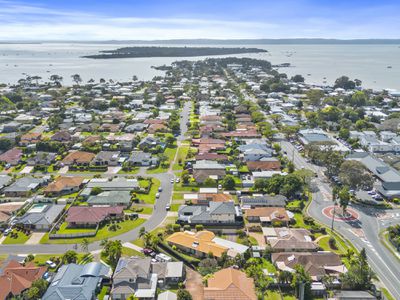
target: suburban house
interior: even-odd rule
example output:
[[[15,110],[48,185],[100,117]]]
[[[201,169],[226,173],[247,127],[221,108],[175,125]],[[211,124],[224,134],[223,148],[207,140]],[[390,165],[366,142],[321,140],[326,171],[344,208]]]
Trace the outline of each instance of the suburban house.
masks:
[[[163,287],[171,285],[176,285],[185,278],[185,270],[182,262],[152,262],[151,258],[133,257],[128,258],[120,258],[113,276],[113,285],[111,291],[112,299],[126,299],[133,294],[140,299],[155,299],[157,287]]]
[[[31,132],[33,133],[27,133],[21,136],[21,138],[19,144],[22,146],[27,146],[29,145],[38,143],[41,139],[42,136],[41,133],[37,133]]]
[[[102,205],[115,206],[121,206],[125,208],[126,209],[130,207],[131,201],[131,196],[130,191],[125,191],[121,190],[123,191],[105,191],[97,195],[92,195],[87,199],[87,203],[91,206],[98,206]]]
[[[39,151],[33,156],[28,158],[27,161],[27,165],[30,166],[37,166],[35,167],[41,166],[46,167],[46,168],[56,161],[57,153],[49,152],[45,152]]]
[[[263,226],[270,226],[279,225],[288,226],[290,221],[294,217],[293,213],[292,213],[281,207],[258,207],[254,208],[245,210],[245,215],[248,221],[253,222],[259,223]]]
[[[240,198],[242,208],[245,209],[253,208],[258,207],[285,207],[286,205],[287,199],[285,196],[281,195],[256,195],[252,196],[245,196]]]
[[[111,269],[107,266],[98,262],[92,262],[84,265],[70,264],[61,266],[52,280],[45,294],[41,299],[44,300],[64,300],[69,299],[92,300],[96,299],[97,295],[100,290],[104,280],[109,280],[111,273]]]
[[[9,164],[13,166],[18,165],[22,157],[23,153],[21,149],[15,147],[1,154],[0,155],[0,162],[5,162],[3,163]]]
[[[95,157],[96,155],[92,153],[88,152],[80,151],[71,151],[62,161],[62,163],[67,166],[88,166]]]
[[[216,272],[209,278],[208,278],[206,287],[204,287],[204,300],[223,300],[227,299],[248,300],[256,300],[257,298],[255,287],[253,279],[248,277],[245,273],[239,270],[230,267]]]
[[[162,149],[164,149],[166,145],[166,144],[160,141],[159,139],[152,136],[146,136],[138,145],[139,149],[143,150],[148,149],[150,149],[149,150],[154,148],[158,145],[160,145]]]
[[[151,258],[147,258],[132,257],[130,258],[120,258],[113,275],[113,284],[110,295],[111,295],[112,299],[124,300],[133,294],[140,299],[154,299],[156,295],[157,283],[157,274],[151,273]]]
[[[6,197],[25,197],[29,196],[32,192],[34,192],[47,183],[49,179],[49,177],[38,178],[34,177],[26,176],[28,177],[22,177],[18,179],[13,183],[5,188],[4,189],[3,191]]]
[[[217,180],[222,177],[226,175],[225,166],[214,161],[196,161],[196,162],[193,166],[193,176],[197,183],[203,183],[205,180],[209,178]]]
[[[86,187],[90,189],[97,187],[101,188],[104,191],[112,191],[123,190],[127,191],[138,190],[140,187],[137,179],[129,179],[122,177],[117,177],[115,178],[94,178],[92,179],[88,182]]]
[[[206,230],[204,230],[196,233],[188,231],[172,233],[166,240],[170,246],[175,246],[182,251],[193,255],[200,258],[206,257],[210,252],[216,257],[221,257],[223,253],[227,253],[229,256],[234,257],[238,254],[244,253],[249,247],[236,243],[216,237],[214,233]]]
[[[57,204],[41,203],[37,203],[32,205],[32,206],[24,215],[20,217],[16,217],[12,222],[13,226],[15,224],[23,227],[29,230],[42,231],[46,231],[50,230],[53,225],[61,215],[66,205]]]
[[[13,180],[13,178],[9,175],[0,175],[0,190],[1,190],[6,186],[10,184]]]
[[[100,151],[95,157],[92,162],[93,165],[98,166],[116,166],[120,165],[122,161],[120,156],[120,152],[118,151]]]
[[[281,165],[279,160],[275,158],[270,158],[265,160],[259,161],[247,161],[246,164],[250,172],[259,171],[280,171],[281,169]]]
[[[264,159],[268,159],[272,157],[273,155],[273,150],[266,145],[267,144],[254,143],[252,144],[240,145],[239,148],[240,153],[240,158],[244,161],[248,162],[249,161],[261,161]]]
[[[47,267],[41,266],[42,267],[37,267],[34,262],[29,262],[25,264],[22,264],[14,260],[11,260],[2,268],[0,278],[0,300],[4,300],[9,299],[20,296],[26,290],[30,288],[33,282],[37,280],[42,278],[47,271]]]
[[[78,191],[82,188],[84,180],[84,178],[79,176],[71,177],[65,176],[61,176],[56,178],[54,182],[50,183],[44,190],[44,194],[48,196],[57,196],[66,194],[70,194]]]
[[[210,202],[224,202],[233,201],[233,199],[232,195],[223,193],[205,193],[199,192],[201,193],[192,193],[184,194],[184,200],[189,202],[195,205],[206,205],[208,206]]]
[[[318,252],[292,252],[272,253],[272,262],[276,265],[279,270],[294,273],[296,265],[301,265],[304,267],[305,271],[309,273],[311,277],[314,281],[320,281],[325,275],[333,276],[338,278],[340,274],[347,272],[345,265],[343,264],[339,255],[332,252],[324,251],[320,251]]]
[[[24,205],[24,202],[8,202],[4,203],[0,203],[0,227],[4,226],[2,225],[6,226],[6,225],[12,216],[14,216],[17,211]]]
[[[153,157],[150,153],[148,153],[141,151],[133,151],[127,161],[128,164],[132,166],[157,166],[159,162],[159,160],[157,157]]]
[[[95,227],[101,223],[107,220],[116,219],[121,219],[124,217],[123,206],[100,206],[96,207],[84,206],[71,206],[67,213],[66,222],[68,223],[68,227],[78,228],[85,227]]]
[[[67,131],[66,130],[62,130],[53,134],[50,139],[53,141],[61,142],[65,143],[70,142],[72,138],[71,134]]]
[[[192,224],[215,225],[234,225],[241,224],[242,220],[242,214],[241,209],[232,202],[209,202],[209,206],[201,205],[181,205],[178,212],[178,218],[177,222],[184,223]]]
[[[262,230],[266,242],[270,247],[273,252],[301,252],[316,251],[318,247],[316,243],[311,239],[311,234],[308,230],[301,228],[283,228],[263,227]]]

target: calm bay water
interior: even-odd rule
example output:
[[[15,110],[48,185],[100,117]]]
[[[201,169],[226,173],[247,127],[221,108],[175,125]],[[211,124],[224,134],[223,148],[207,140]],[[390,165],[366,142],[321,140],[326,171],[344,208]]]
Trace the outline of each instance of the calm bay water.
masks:
[[[83,44],[61,43],[45,43],[41,44],[0,44],[0,83],[13,83],[27,74],[32,75],[40,75],[45,81],[53,74],[63,75],[65,84],[71,84],[70,75],[79,73],[84,81],[94,78],[97,82],[100,78],[118,80],[126,80],[135,75],[142,79],[148,80],[157,75],[162,75],[163,72],[152,69],[151,67],[170,63],[177,60],[187,59],[192,60],[202,59],[206,57],[172,58],[136,58],[101,60],[85,59],[80,56],[99,53],[97,51],[129,46],[125,44]],[[337,77],[344,75],[362,80],[364,87],[379,89],[387,88],[400,90],[400,47],[396,45],[253,45],[249,46],[268,50],[269,53],[233,55],[239,57],[248,57],[269,60],[272,64],[291,63],[292,67],[280,69],[289,75],[302,74],[308,83],[321,83],[326,82],[331,85]]]

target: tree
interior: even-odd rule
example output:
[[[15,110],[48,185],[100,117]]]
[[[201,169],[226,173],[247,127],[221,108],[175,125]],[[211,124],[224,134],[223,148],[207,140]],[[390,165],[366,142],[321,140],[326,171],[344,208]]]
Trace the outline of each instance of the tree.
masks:
[[[24,299],[31,299],[33,300],[40,299],[46,291],[48,286],[48,282],[44,279],[38,279],[33,282],[30,288],[23,293],[24,297]]]
[[[87,253],[88,251],[89,245],[90,243],[88,239],[86,238],[84,238],[81,243],[81,248],[83,252]]]
[[[73,74],[75,75],[71,75],[72,80],[78,85],[82,82],[82,79],[80,75],[78,74]]]
[[[198,270],[201,275],[204,276],[211,273],[215,273],[218,269],[218,261],[214,258],[206,258],[202,260],[201,260],[199,264]]]
[[[312,280],[310,274],[306,271],[302,265],[296,265],[291,284],[291,286],[297,290],[297,295],[300,296],[299,291],[300,285],[304,284],[304,298],[302,299],[311,299],[311,286]]]
[[[118,262],[119,258],[121,257],[122,251],[122,244],[120,240],[115,240],[111,241],[107,241],[104,246],[102,253],[106,258],[108,261],[110,265],[115,267]]]
[[[177,300],[192,300],[192,297],[188,290],[183,289],[179,289],[177,293]]]
[[[272,114],[269,116],[276,126],[283,118],[283,116],[279,114]]]
[[[352,160],[346,160],[341,164],[339,173],[339,177],[341,181],[344,185],[348,186],[352,189],[371,189],[373,185],[374,179],[373,177],[361,162]]]
[[[102,188],[95,186],[97,187],[93,187],[91,190],[90,194],[93,195],[97,195],[103,192]]]
[[[36,287],[31,287],[23,293],[24,297],[24,299],[32,300],[39,299],[41,297],[39,289]]]
[[[372,285],[372,280],[376,279],[376,275],[371,269],[368,264],[366,252],[364,248],[363,248],[357,257],[350,262],[350,266],[347,273],[341,274],[340,279],[341,279],[342,287],[346,289],[360,290],[364,290],[369,289]]]
[[[347,90],[348,89],[354,89],[356,85],[355,82],[350,80],[349,77],[345,76],[341,76],[335,80],[334,88],[342,88]]]
[[[146,231],[145,227],[141,227],[139,230],[139,236],[140,238],[144,236],[146,232]]]
[[[78,255],[77,254],[74,250],[68,250],[62,257],[62,262],[65,264],[76,263]]]
[[[321,100],[324,96],[325,95],[323,91],[318,89],[312,89],[307,92],[307,96],[309,100],[311,105],[318,106],[320,106],[321,102]]]
[[[346,210],[350,200],[350,195],[348,187],[345,186],[338,192],[339,204],[343,211],[344,216],[346,214]]]
[[[255,180],[254,184],[254,188],[255,190],[260,192],[265,191],[266,187],[267,189],[268,184],[268,180],[263,178],[259,178]]]
[[[205,178],[204,185],[207,187],[214,187],[216,186],[216,182],[215,180],[211,178],[207,178],[206,180]]]
[[[303,76],[298,74],[298,75],[293,76],[291,79],[293,82],[299,83],[303,83],[305,80]]]
[[[190,180],[191,177],[190,176],[189,172],[186,170],[185,169],[182,173],[181,177],[182,179],[183,184],[188,184]]]
[[[235,182],[234,177],[230,175],[226,175],[222,182],[222,185],[224,189],[229,190],[233,190],[235,187]]]

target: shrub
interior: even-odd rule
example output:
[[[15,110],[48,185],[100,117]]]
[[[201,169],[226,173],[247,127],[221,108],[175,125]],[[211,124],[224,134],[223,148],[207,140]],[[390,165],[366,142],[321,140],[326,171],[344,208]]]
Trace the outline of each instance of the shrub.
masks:
[[[201,224],[197,224],[195,227],[196,231],[200,231],[204,230],[204,226]]]

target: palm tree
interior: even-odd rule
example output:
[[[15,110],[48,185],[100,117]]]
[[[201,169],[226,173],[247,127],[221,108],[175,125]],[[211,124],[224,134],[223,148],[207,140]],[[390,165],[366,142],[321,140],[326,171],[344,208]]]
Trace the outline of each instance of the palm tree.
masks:
[[[81,247],[82,251],[86,253],[89,252],[88,250],[90,242],[89,241],[87,238],[84,238],[81,243]]]
[[[82,79],[80,75],[78,74],[73,74],[75,75],[71,75],[72,80],[78,85],[82,82]]]

